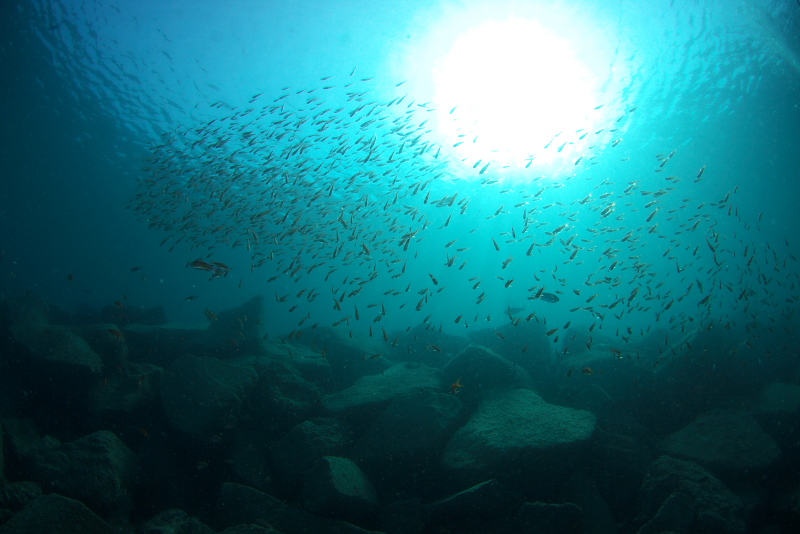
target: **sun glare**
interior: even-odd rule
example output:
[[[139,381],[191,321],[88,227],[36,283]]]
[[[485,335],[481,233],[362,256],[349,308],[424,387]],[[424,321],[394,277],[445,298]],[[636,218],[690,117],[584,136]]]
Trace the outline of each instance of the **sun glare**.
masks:
[[[597,106],[596,83],[591,72],[577,58],[569,43],[533,19],[510,18],[502,21],[490,20],[461,34],[446,55],[434,69],[434,86],[439,115],[439,127],[447,142],[452,142],[456,157],[477,168],[491,162],[494,168],[509,166],[515,168],[527,166],[533,158],[538,165],[573,160],[581,149],[581,135],[592,128]]]

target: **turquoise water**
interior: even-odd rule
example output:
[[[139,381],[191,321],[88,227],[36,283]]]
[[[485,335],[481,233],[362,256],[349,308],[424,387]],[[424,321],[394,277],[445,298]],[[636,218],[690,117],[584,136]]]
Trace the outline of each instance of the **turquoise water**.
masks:
[[[5,8],[2,54],[9,76],[4,77],[3,198],[2,289],[5,295],[32,290],[66,306],[103,306],[119,300],[132,307],[164,306],[171,321],[204,321],[204,309],[221,310],[261,293],[271,301],[275,335],[284,335],[302,324],[341,324],[357,332],[400,330],[423,322],[453,333],[507,323],[509,305],[553,324],[603,325],[607,332],[659,328],[674,332],[718,322],[743,323],[755,314],[785,315],[796,297],[796,169],[794,154],[800,132],[798,6],[790,2],[709,2],[580,2],[503,4],[404,2],[401,6],[367,2],[226,3],[146,3],[18,2]],[[447,114],[433,110],[458,108],[450,96],[437,93],[436,74],[458,35],[490,19],[500,23],[512,17],[534,18],[568,44],[594,77],[597,115],[584,130],[551,133],[548,145],[531,146],[530,157],[491,162],[452,147],[486,133],[466,115],[461,139],[446,128]],[[199,257],[230,265],[229,275],[209,281],[207,274],[185,267]],[[560,296],[558,304],[529,299],[541,290]],[[559,74],[539,72],[535,84],[555,83]],[[497,107],[507,98],[502,80],[497,80]],[[397,163],[390,155],[419,137]],[[482,154],[503,152],[504,146],[484,146]],[[452,207],[432,204],[457,194]],[[324,109],[329,127],[314,123]],[[381,119],[367,124],[371,107]],[[292,120],[292,134],[279,137]],[[758,298],[742,298],[745,288]]]

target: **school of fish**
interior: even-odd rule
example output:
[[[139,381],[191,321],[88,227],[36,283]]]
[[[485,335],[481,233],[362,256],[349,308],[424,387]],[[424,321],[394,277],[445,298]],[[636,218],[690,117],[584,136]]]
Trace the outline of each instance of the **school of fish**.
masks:
[[[242,108],[213,103],[224,116],[164,134],[152,151],[132,206],[152,229],[164,232],[163,246],[190,245],[190,267],[209,272],[212,279],[250,271],[273,290],[275,304],[298,317],[288,339],[300,336],[303,329],[324,325],[384,339],[388,353],[398,338],[377,323],[442,329],[442,325],[487,328],[533,320],[546,322],[548,309],[558,306],[575,318],[560,326],[548,325],[547,335],[555,344],[576,329],[603,329],[620,347],[655,330],[664,331],[664,351],[676,354],[684,347],[669,341],[687,332],[717,327],[731,329],[757,323],[750,339],[762,337],[778,323],[791,320],[800,284],[796,259],[787,240],[772,243],[760,237],[760,224],[743,221],[735,204],[737,189],[711,201],[691,199],[692,187],[708,177],[709,171],[700,164],[689,178],[667,174],[676,150],[654,156],[649,174],[599,176],[602,157],[624,161],[624,140],[618,136],[604,147],[603,157],[586,153],[575,160],[576,173],[556,180],[540,177],[526,167],[512,172],[529,174],[510,183],[496,176],[492,161],[456,162],[449,147],[437,144],[429,122],[433,106],[402,95],[385,101],[372,95],[371,79],[351,75],[342,81],[326,76],[315,89],[286,89],[274,98],[258,93]],[[484,301],[504,302],[504,291],[540,308],[519,308],[495,318],[484,312]],[[247,250],[249,266],[223,264],[230,249]],[[455,144],[475,142],[467,132]],[[452,304],[468,300],[469,307]]]

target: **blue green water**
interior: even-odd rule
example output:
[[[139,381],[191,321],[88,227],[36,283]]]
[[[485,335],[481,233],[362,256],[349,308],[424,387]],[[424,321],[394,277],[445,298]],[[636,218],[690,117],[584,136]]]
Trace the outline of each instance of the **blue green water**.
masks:
[[[475,2],[194,2],[11,2],[2,9],[3,105],[0,290],[4,296],[30,290],[66,307],[102,307],[119,300],[127,307],[164,306],[171,321],[204,322],[203,310],[227,308],[264,293],[276,335],[288,333],[309,313],[314,324],[330,325],[360,311],[344,325],[365,334],[381,303],[387,309],[374,329],[400,330],[424,320],[453,333],[507,323],[507,306],[520,307],[553,325],[603,323],[608,333],[657,327],[676,331],[716,321],[744,324],[755,314],[787,315],[797,293],[796,148],[800,139],[800,7],[792,2],[510,2],[488,6]],[[391,155],[406,138],[377,122],[363,127],[368,107],[358,112],[345,84],[368,91],[367,101],[380,104],[387,123],[405,116],[416,128],[437,106],[433,73],[455,37],[489,17],[501,21],[513,16],[537,16],[565,39],[601,78],[601,104],[624,115],[602,125],[622,129],[614,136],[597,135],[580,162],[546,170],[534,165],[510,170],[458,162],[450,140],[439,135],[435,118],[419,132],[432,148],[393,170]],[[243,187],[230,181],[232,175],[261,173],[266,151],[292,150],[293,143],[309,135],[304,155],[310,160],[298,186],[283,176],[288,167],[274,166],[275,183]],[[266,139],[284,102],[298,120],[326,109],[348,141],[320,140],[313,119],[298,125],[295,141]],[[263,208],[284,210],[258,196],[276,194],[298,207],[252,234],[252,217]],[[188,186],[178,172],[204,172],[213,177],[196,197],[167,195]],[[230,276],[209,281],[207,274],[185,266],[200,257],[231,265]],[[357,229],[341,227],[342,256],[334,259],[336,218],[355,212]],[[407,197],[417,181],[431,177],[418,169],[432,163],[444,166],[425,192]],[[340,159],[341,170],[310,172],[327,161],[332,146],[352,146]],[[269,240],[316,218],[327,238],[306,230],[279,242]],[[220,126],[215,135],[252,130],[256,138],[238,136],[215,148],[205,134]],[[357,205],[382,204],[387,220],[359,219]],[[431,202],[459,193],[456,202],[470,199],[463,216],[459,204],[438,208],[422,201],[429,190]],[[383,159],[369,161],[369,141],[357,142],[365,132],[374,136]],[[338,311],[333,302],[357,288],[357,279],[371,280]],[[528,299],[540,289],[560,295],[558,304]],[[153,198],[148,213],[138,209],[137,194]],[[254,268],[258,253],[283,257]],[[405,252],[402,235],[423,228]],[[229,206],[210,206],[225,190],[232,200]],[[575,310],[596,293],[595,311]],[[651,193],[675,186],[650,208]],[[207,227],[176,231],[189,218]],[[175,223],[171,229],[147,229],[152,221]],[[364,173],[348,189],[342,185],[358,171]],[[596,287],[585,282],[607,276],[610,282]],[[316,263],[321,264],[298,281],[297,264],[305,272]],[[211,167],[212,152],[229,163]],[[399,192],[395,213],[384,207]],[[679,226],[702,220],[693,233]],[[757,296],[746,309],[745,288]],[[225,223],[225,238],[209,232]],[[614,201],[613,216],[599,214]],[[298,160],[289,152],[281,166]],[[412,217],[402,204],[420,211]],[[408,272],[393,279],[405,263]]]

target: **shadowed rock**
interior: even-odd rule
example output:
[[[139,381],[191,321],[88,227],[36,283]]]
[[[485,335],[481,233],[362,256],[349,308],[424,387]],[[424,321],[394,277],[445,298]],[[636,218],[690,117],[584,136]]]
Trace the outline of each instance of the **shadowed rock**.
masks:
[[[401,395],[426,390],[443,391],[441,372],[435,369],[419,364],[407,362],[394,365],[381,374],[362,377],[352,386],[342,391],[323,397],[323,407],[330,412],[343,415],[350,418],[367,417],[371,419],[378,416],[385,407],[395,398]]]
[[[723,477],[743,477],[762,473],[780,458],[781,452],[774,440],[764,433],[751,415],[742,411],[714,410],[700,416],[693,422],[681,430],[667,437],[661,444],[661,450],[671,456],[693,461]]]
[[[455,433],[448,443],[443,458],[443,463],[446,468],[470,480],[489,477],[513,479],[519,482],[530,480],[559,482],[571,469],[577,457],[595,430],[595,416],[589,412],[548,404],[531,390],[517,389],[499,393],[483,401],[466,424]]]
[[[636,523],[644,526],[654,521],[644,532],[649,532],[673,530],[689,534],[715,532],[731,534],[743,534],[746,529],[744,519],[744,509],[742,501],[722,484],[717,478],[695,463],[676,459],[669,456],[662,456],[653,462],[641,487],[639,513]]]
[[[80,502],[57,494],[53,493],[35,499],[29,503],[0,528],[0,534],[114,534],[118,531],[113,528]]]
[[[354,522],[358,522],[373,513],[377,504],[377,497],[374,487],[365,474],[350,459],[332,456],[324,456],[311,479],[307,481],[302,491],[302,502],[306,510],[318,515]]]
[[[201,357],[186,355],[175,361],[167,370],[162,382],[162,394],[164,409],[170,423],[177,429],[192,435],[207,437],[215,433],[235,426],[246,394],[251,390],[257,379],[257,375],[251,366],[235,364],[209,357]]]
[[[41,483],[45,491],[56,491],[68,497],[77,499],[97,511],[110,514],[125,513],[129,507],[137,460],[133,452],[115,435],[108,431],[99,431],[62,445],[52,438],[43,439],[39,449],[34,455],[32,461],[31,478]]]

